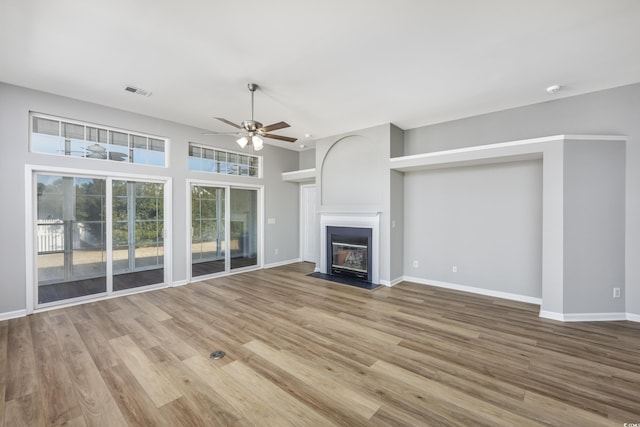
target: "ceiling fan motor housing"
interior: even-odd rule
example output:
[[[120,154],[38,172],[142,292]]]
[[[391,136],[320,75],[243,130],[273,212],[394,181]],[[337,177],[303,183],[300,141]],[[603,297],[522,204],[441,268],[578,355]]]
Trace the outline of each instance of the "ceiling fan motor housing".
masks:
[[[242,122],[241,127],[247,131],[252,132],[254,132],[263,127],[262,123],[252,120],[247,120]]]

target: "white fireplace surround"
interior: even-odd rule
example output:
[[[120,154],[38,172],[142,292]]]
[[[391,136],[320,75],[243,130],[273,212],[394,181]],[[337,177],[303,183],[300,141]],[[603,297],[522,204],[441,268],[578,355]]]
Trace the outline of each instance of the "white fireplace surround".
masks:
[[[380,212],[320,212],[320,265],[319,272],[326,274],[331,274],[330,267],[327,257],[327,227],[343,227],[370,228],[372,232],[371,265],[371,279],[373,284],[379,284],[379,258],[380,254],[379,239]]]

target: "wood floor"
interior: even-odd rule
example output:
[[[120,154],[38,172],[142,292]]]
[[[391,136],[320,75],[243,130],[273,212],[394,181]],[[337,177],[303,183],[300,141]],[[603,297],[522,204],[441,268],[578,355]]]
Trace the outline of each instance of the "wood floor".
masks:
[[[35,314],[29,317],[0,322],[0,426],[256,426],[423,426],[437,425],[496,426],[558,425],[589,426],[640,423],[640,324],[628,322],[562,323],[538,318],[537,306],[407,283],[371,291],[307,277],[312,266],[302,263]],[[209,359],[210,352],[223,349],[227,355],[218,361]]]

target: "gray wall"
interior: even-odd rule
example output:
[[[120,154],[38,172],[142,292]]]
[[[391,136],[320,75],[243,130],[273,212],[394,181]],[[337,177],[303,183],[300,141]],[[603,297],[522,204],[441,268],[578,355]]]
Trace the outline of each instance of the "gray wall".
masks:
[[[390,282],[393,283],[401,280],[404,275],[404,209],[405,205],[404,196],[404,174],[394,170],[390,170],[390,206],[389,204],[391,225],[390,230]],[[396,126],[392,125],[390,131],[390,157],[398,157],[403,155],[404,139],[404,131]]]
[[[542,250],[542,165],[540,160],[440,169],[405,174],[405,272],[407,276],[481,288],[537,298],[541,298]],[[413,267],[413,261],[418,261],[418,268]],[[453,266],[457,266],[457,272],[453,272]]]
[[[233,138],[203,136],[200,129],[133,113],[0,83],[0,183],[0,195],[5,206],[0,223],[0,308],[0,314],[24,309],[26,305],[25,240],[25,164],[83,169],[90,169],[155,176],[169,176],[173,178],[173,282],[180,282],[187,278],[186,246],[187,242],[185,205],[187,198],[186,179],[190,178],[242,184],[265,184],[265,217],[277,218],[276,225],[265,225],[265,264],[274,263],[298,258],[298,227],[290,225],[298,222],[298,186],[281,181],[281,172],[297,169],[299,155],[293,151],[267,146],[260,153],[264,158],[264,179],[236,177],[190,172],[187,165],[188,141],[209,144],[239,152]],[[112,162],[91,162],[84,159],[29,153],[29,111],[37,112],[167,137],[171,140],[169,168],[148,167]],[[279,248],[279,255],[275,255],[275,248]]]
[[[616,299],[612,297],[614,287],[625,288],[624,225],[625,169],[624,164],[625,148],[623,143],[600,143],[592,141],[571,141],[565,143],[564,156],[564,285],[564,313],[613,313],[625,311],[624,299]]]
[[[624,214],[625,256],[623,300],[626,312],[640,315],[640,258],[640,84],[628,86],[497,112],[405,131],[404,155],[408,155],[471,146],[561,134],[595,134],[627,136],[626,153]],[[421,189],[415,186],[405,189],[405,201],[419,199]],[[596,298],[587,295],[565,295],[564,308],[575,309],[566,298]],[[405,234],[409,236],[412,224],[405,222]],[[411,257],[405,253],[406,264]],[[417,209],[425,209],[429,207],[420,205]],[[619,278],[613,278],[614,283]]]
[[[299,259],[299,230],[300,192],[298,183],[284,182],[282,178],[282,172],[295,170],[297,163],[297,152],[265,145],[264,149],[260,153],[266,153],[264,161],[266,166],[263,172],[264,181],[265,213],[265,264],[269,264]],[[267,224],[269,218],[275,219],[275,224]]]
[[[303,151],[299,152],[299,163],[298,170],[312,169],[315,168],[315,159],[316,153],[315,149],[308,149]]]

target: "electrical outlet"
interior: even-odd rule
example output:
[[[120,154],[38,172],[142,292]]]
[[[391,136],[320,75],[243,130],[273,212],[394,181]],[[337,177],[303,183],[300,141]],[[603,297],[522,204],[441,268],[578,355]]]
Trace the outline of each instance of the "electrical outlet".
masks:
[[[419,263],[418,260],[414,260],[413,263],[413,268],[417,268],[419,267]]]
[[[620,298],[621,296],[621,289],[619,288],[613,288],[613,298]]]
[[[279,253],[279,249],[275,249],[275,255],[278,255]]]
[[[452,268],[452,272],[455,273],[459,272],[458,271],[458,267],[457,266],[453,266]]]

